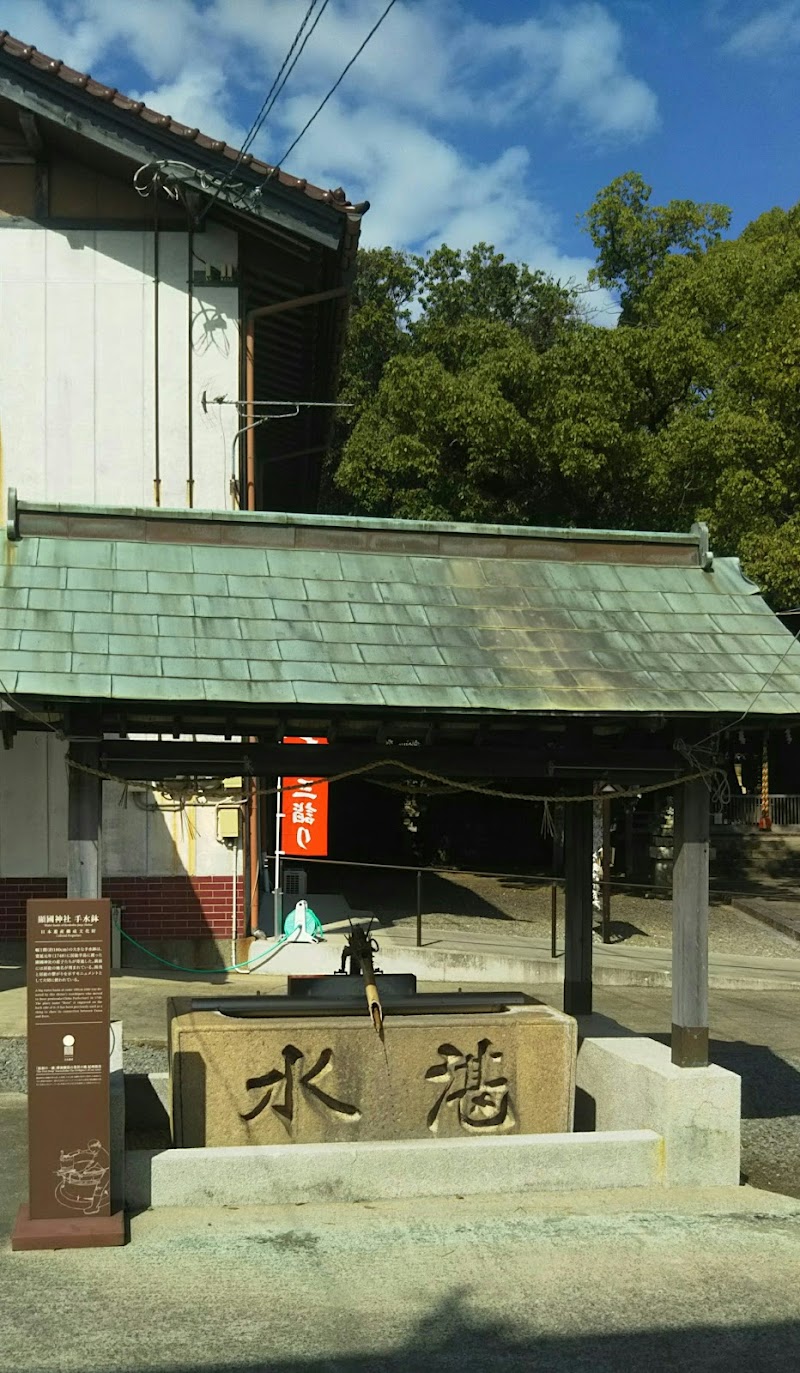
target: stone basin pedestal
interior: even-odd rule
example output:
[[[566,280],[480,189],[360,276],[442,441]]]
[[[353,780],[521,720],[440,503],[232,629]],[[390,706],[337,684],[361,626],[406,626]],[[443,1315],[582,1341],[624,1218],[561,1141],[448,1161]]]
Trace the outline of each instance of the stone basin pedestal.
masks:
[[[189,999],[169,1002],[169,1031],[172,1138],[176,1148],[492,1137],[567,1132],[572,1128],[577,1044],[576,1020],[545,1005],[531,1004],[488,1013],[387,1015],[381,1040],[364,1012],[315,1016],[310,1005],[299,1018],[236,1019],[215,1011],[191,1011]]]

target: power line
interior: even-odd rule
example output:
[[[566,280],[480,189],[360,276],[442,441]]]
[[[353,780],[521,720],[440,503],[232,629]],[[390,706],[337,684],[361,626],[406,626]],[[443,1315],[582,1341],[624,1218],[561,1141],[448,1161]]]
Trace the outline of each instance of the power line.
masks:
[[[274,107],[284,88],[305,47],[312,36],[327,7],[329,0],[322,0],[322,5],[307,35],[303,40],[297,53],[279,85],[276,84],[280,79],[281,71],[267,96],[248,139],[247,148],[251,146],[261,129],[266,119]],[[306,15],[293,45],[287,57],[291,57],[293,49],[299,39],[317,0],[312,0],[312,4]]]
[[[286,55],[243,141],[234,163],[228,170],[199,218],[200,224],[208,214],[225,187],[230,181],[258,135],[267,117],[285,86],[305,47],[312,35],[330,0],[322,0],[322,5],[308,34],[303,38],[306,27],[319,0],[311,0],[309,5]],[[301,46],[291,61],[299,42]]]
[[[297,136],[280,159],[271,175],[274,176],[311,126],[343,80],[385,19],[397,0],[390,0],[383,12],[343,70],[333,85]]]

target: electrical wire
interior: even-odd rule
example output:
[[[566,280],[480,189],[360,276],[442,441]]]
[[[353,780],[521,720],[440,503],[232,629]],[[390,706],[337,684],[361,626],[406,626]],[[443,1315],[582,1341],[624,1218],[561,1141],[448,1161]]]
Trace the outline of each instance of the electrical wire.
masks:
[[[329,0],[322,0],[322,6],[311,27],[278,87],[275,90],[275,82],[263,105],[255,124],[247,145],[248,149],[258,135],[286,85],[305,47],[312,36],[327,7]],[[314,0],[303,22],[298,37],[308,19],[316,1]],[[289,54],[291,56],[292,48]]]
[[[311,126],[340,85],[349,71],[386,18],[397,0],[389,0],[388,4],[353,56],[349,61],[333,85],[299,133],[275,166],[269,176],[274,177],[280,168]]]
[[[322,5],[307,35],[303,38],[304,31],[319,0],[311,0],[290,47],[268,92],[243,141],[242,145],[232,166],[220,182],[214,194],[199,217],[198,223],[202,223],[245,157],[282,92],[304,49],[314,32],[327,7],[329,0],[322,0]],[[297,44],[301,43],[299,49],[293,58]]]

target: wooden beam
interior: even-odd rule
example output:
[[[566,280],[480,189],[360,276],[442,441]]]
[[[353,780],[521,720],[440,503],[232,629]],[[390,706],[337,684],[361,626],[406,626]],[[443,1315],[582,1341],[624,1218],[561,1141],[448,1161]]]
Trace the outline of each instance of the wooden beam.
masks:
[[[100,778],[77,767],[68,767],[68,858],[67,897],[95,899],[101,896],[102,874],[102,782]],[[83,767],[98,768],[100,754],[96,744],[73,744],[70,749],[70,758]]]
[[[708,929],[709,865],[709,794],[701,778],[675,788],[675,809],[673,882],[672,1025],[672,1062],[683,1067],[705,1066],[708,1061]]]
[[[572,1015],[592,1013],[592,948],[593,926],[592,893],[592,854],[593,828],[592,801],[565,804],[564,841],[565,918],[564,1010]]]
[[[18,114],[19,123],[29,152],[37,159],[42,159],[45,155],[45,147],[36,115],[26,110],[20,110]]]
[[[186,775],[234,775],[277,776],[288,767],[293,775],[331,776],[379,759],[400,762],[446,777],[483,779],[500,778],[538,780],[543,794],[558,792],[561,771],[572,781],[568,784],[574,792],[576,760],[562,763],[549,757],[542,748],[522,741],[504,746],[486,746],[476,749],[462,743],[423,745],[412,748],[369,740],[363,743],[331,742],[323,752],[313,745],[290,745],[238,742],[189,742],[170,740],[103,740],[101,750],[105,770],[130,779],[163,778]],[[639,756],[638,767],[635,753],[627,760],[598,748],[581,759],[587,774],[586,793],[593,788],[589,777],[603,771],[604,762],[627,763],[628,771],[615,772],[615,780],[643,785],[661,770],[680,771],[681,759],[665,750]],[[334,737],[326,727],[325,735]]]

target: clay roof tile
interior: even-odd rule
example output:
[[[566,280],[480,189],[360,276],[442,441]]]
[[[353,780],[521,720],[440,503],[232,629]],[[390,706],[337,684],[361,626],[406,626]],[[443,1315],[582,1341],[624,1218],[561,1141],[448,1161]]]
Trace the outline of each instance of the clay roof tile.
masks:
[[[283,186],[346,212],[353,212],[353,207],[342,188],[327,190],[307,182],[305,178],[297,178],[247,153],[243,155],[235,148],[200,132],[148,107],[141,101],[136,101],[115,89],[94,80],[90,75],[71,68],[59,60],[38,52],[35,46],[26,44],[10,35],[7,30],[0,30],[0,52],[47,73],[68,85],[82,89],[91,97],[114,106],[122,112],[133,115],[147,124],[166,130],[206,151],[216,153],[266,178],[274,178]]]

